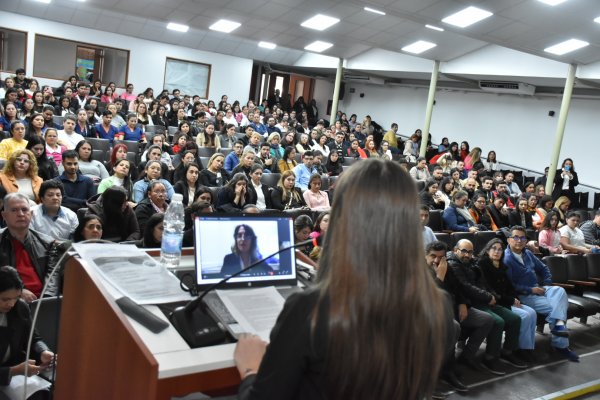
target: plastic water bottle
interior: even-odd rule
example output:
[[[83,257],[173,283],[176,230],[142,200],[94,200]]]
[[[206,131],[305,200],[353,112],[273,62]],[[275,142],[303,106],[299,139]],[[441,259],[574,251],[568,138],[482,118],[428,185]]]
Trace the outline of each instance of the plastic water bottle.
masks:
[[[177,268],[180,262],[183,234],[185,224],[184,219],[184,207],[182,203],[183,195],[177,193],[173,195],[172,200],[164,216],[164,229],[162,238],[160,263],[170,270]]]

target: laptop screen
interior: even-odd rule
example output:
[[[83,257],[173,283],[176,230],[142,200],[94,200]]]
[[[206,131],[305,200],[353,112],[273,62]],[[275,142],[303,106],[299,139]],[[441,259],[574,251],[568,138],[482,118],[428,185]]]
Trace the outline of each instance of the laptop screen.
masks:
[[[249,270],[229,280],[223,287],[236,287],[296,285],[295,251],[290,249],[268,258],[272,254],[285,247],[292,245],[294,240],[293,219],[285,215],[241,214],[202,214],[194,220],[194,234],[196,277],[198,288],[203,290],[255,262],[265,259]]]

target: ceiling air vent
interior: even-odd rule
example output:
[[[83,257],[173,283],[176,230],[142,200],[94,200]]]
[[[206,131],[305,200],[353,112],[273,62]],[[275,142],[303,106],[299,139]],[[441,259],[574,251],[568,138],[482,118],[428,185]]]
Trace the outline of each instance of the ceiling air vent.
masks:
[[[536,87],[532,85],[525,83],[520,82],[500,81],[479,81],[479,86],[481,90],[487,91],[495,93],[511,94],[528,95],[534,95],[535,93]]]

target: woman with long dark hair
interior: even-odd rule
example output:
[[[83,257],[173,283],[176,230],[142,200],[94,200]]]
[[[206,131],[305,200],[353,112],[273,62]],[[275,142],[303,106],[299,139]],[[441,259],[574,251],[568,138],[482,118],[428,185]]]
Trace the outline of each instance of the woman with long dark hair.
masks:
[[[49,158],[46,153],[46,143],[42,137],[34,136],[28,142],[26,149],[31,151],[36,158],[37,163],[38,167],[38,176],[44,180],[44,181],[56,178],[59,174],[58,169],[53,159]]]
[[[411,178],[398,164],[377,159],[370,159],[354,165],[340,178],[335,193],[343,199],[353,199],[332,207],[329,232],[326,237],[320,261],[320,281],[315,287],[289,298],[272,332],[269,347],[257,337],[241,336],[234,355],[242,380],[239,392],[240,399],[268,397],[276,398],[387,399],[417,400],[428,397],[433,390],[443,357],[446,332],[451,324],[452,312],[445,308],[440,291],[436,288],[425,265],[416,188]],[[361,226],[361,235],[356,235],[356,228]],[[356,213],[356,209],[373,211]],[[398,231],[398,225],[406,228]]]
[[[174,185],[174,189],[175,193],[179,193],[183,195],[182,205],[186,206],[190,205],[193,203],[196,196],[196,192],[200,185],[198,181],[200,170],[199,166],[193,162],[189,162],[185,167],[183,173],[183,178],[179,179]]]
[[[241,211],[246,204],[251,204],[252,194],[248,188],[249,180],[244,173],[236,173],[231,179],[228,184],[219,191],[217,207],[220,211],[232,213]]]
[[[560,243],[561,233],[558,228],[559,222],[559,217],[556,211],[549,211],[546,215],[542,223],[538,237],[539,245],[549,251],[551,255],[557,254],[560,255],[563,253],[563,249]]]
[[[131,174],[131,165],[129,161],[125,158],[116,161],[111,176],[101,181],[98,187],[98,193],[102,193],[110,187],[115,186],[120,186],[124,188],[127,192],[128,198],[132,199],[133,189]]]
[[[117,186],[112,186],[107,189],[94,201],[88,202],[88,214],[94,214],[99,217],[102,222],[103,228],[102,239],[115,242],[130,241],[140,239],[140,229],[134,212],[128,202],[127,192],[123,187]]]
[[[575,193],[575,187],[579,184],[577,172],[575,170],[572,158],[566,158],[563,162],[561,168],[556,171],[554,182],[554,188],[552,192],[552,198],[555,200],[562,196],[566,196],[573,204],[577,205],[578,203]]]

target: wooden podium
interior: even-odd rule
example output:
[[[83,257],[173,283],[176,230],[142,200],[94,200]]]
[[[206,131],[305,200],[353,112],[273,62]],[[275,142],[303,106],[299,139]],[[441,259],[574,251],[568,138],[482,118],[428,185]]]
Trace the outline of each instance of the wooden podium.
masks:
[[[122,313],[115,301],[114,290],[105,285],[96,271],[83,260],[72,256],[66,266],[58,347],[58,360],[56,377],[55,398],[59,400],[90,399],[154,399],[167,400],[174,396],[183,396],[192,392],[233,393],[239,382],[239,375],[233,364],[233,344],[222,345],[199,349],[190,349],[172,326],[159,334],[154,334]],[[166,320],[163,314],[154,305],[147,308]]]

